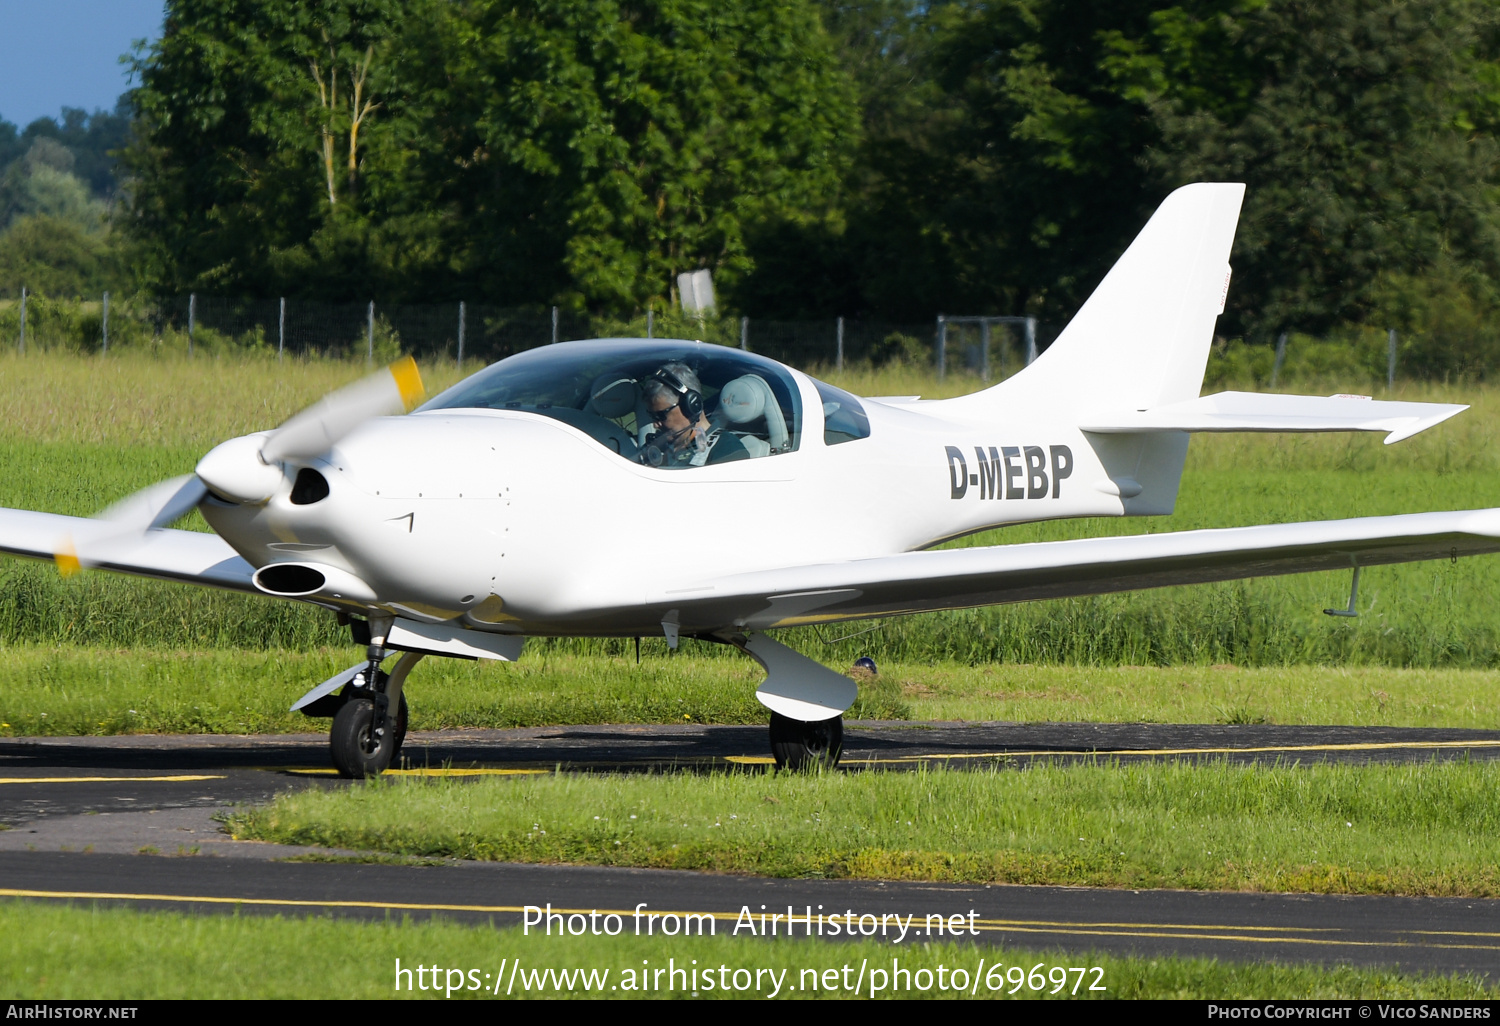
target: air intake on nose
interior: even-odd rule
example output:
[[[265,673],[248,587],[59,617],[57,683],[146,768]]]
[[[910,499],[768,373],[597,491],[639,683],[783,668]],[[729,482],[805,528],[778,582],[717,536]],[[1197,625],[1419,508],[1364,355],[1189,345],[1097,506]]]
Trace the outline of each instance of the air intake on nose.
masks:
[[[302,468],[297,475],[290,496],[290,503],[297,505],[310,505],[318,502],[327,497],[330,492],[328,481],[319,471],[311,468]]]

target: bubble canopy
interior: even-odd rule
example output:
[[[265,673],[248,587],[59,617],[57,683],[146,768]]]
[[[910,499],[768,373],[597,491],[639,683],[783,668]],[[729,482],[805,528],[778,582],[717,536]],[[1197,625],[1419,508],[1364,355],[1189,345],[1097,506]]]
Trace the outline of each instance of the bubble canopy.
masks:
[[[692,402],[686,391],[695,391],[701,412],[699,446],[737,459],[773,456],[797,449],[802,429],[801,405],[797,383],[784,365],[743,351],[700,342],[669,340],[604,339],[558,343],[523,352],[495,363],[429,400],[415,412],[471,408],[524,411],[558,420],[580,430],[626,460],[672,469],[703,465],[704,460],[662,458],[661,450],[669,423],[663,425],[659,402],[648,401],[663,393],[665,381],[674,401]],[[678,389],[679,384],[691,386],[694,377],[702,389]],[[684,377],[667,367],[691,371]]]

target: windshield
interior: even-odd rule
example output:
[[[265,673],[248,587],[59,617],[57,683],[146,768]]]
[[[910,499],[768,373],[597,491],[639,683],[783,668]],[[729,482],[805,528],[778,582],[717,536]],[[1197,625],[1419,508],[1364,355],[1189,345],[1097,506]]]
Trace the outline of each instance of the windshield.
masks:
[[[492,365],[433,398],[418,410],[477,408],[517,410],[540,414],[572,425],[626,459],[652,466],[679,469],[781,454],[798,448],[801,428],[800,403],[795,380],[781,364],[738,350],[691,341],[611,339],[560,343],[520,353]]]

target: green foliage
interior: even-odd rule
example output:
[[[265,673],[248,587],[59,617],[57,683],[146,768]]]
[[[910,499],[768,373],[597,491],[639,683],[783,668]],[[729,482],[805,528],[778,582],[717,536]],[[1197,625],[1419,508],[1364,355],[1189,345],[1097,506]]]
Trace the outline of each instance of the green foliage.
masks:
[[[65,109],[63,126],[43,117],[18,136],[13,125],[0,121],[0,294],[18,295],[21,287],[59,297],[96,296],[120,282],[119,238],[107,231],[110,212],[107,200],[114,191],[113,161],[102,148],[124,141],[127,117],[98,112],[90,119],[79,109]]]
[[[16,286],[5,291],[18,293],[22,285],[30,291],[58,297],[98,296],[108,288],[114,278],[115,258],[107,239],[89,231],[75,220],[45,215],[31,215],[15,219],[0,235],[0,282]]]
[[[869,357],[873,365],[880,367],[892,365],[916,367],[925,367],[931,364],[933,358],[931,348],[926,342],[898,332],[893,332],[871,347]]]
[[[550,301],[625,315],[671,299],[676,272],[708,266],[729,280],[746,268],[745,224],[772,214],[795,216],[826,207],[848,162],[848,87],[811,8],[804,2],[659,0],[607,6],[563,0],[538,7],[488,0],[457,6],[428,0],[345,0],[313,8],[286,0],[239,0],[226,4],[188,1],[175,6],[162,41],[138,57],[140,138],[129,159],[139,178],[132,228],[143,244],[147,278],[159,289],[331,297],[481,294],[509,304]]]

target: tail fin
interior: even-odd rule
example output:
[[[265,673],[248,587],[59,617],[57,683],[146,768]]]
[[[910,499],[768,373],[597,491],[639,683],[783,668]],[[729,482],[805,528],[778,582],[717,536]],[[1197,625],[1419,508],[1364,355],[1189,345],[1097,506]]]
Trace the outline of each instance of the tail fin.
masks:
[[[1138,410],[1198,398],[1217,317],[1223,310],[1230,277],[1228,260],[1244,191],[1240,183],[1201,183],[1182,187],[1170,194],[1059,337],[1028,369],[997,386],[950,402],[959,415],[984,416],[989,408],[1076,409],[1081,415],[1100,408]]]

